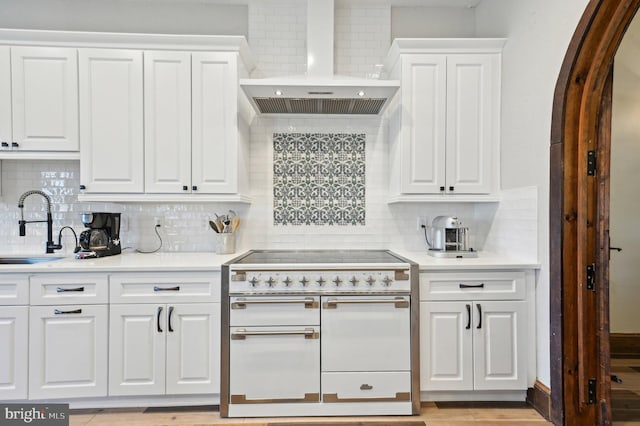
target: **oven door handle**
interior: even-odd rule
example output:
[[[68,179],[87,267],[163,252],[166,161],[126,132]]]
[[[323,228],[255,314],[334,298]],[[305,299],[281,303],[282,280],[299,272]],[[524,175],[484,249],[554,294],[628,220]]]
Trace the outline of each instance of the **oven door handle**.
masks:
[[[394,304],[396,308],[409,308],[410,303],[406,298],[402,297],[397,297],[393,299],[329,299],[323,303],[323,309],[336,309],[338,304]]]
[[[253,304],[262,304],[266,305],[275,304],[304,304],[305,309],[314,309],[318,307],[318,304],[316,300],[312,298],[305,298],[303,299],[236,299],[231,305],[231,309],[246,309],[246,305]]]
[[[303,336],[307,339],[319,339],[319,333],[312,328],[306,328],[303,330],[290,330],[268,331],[248,331],[245,329],[238,329],[231,333],[231,340],[245,340],[249,336],[294,336],[298,335]]]

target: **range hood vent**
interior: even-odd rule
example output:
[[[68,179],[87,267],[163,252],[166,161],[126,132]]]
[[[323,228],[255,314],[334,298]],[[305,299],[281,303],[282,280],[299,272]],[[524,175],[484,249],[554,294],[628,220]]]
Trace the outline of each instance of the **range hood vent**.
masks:
[[[298,98],[279,98],[273,97],[269,98],[253,98],[261,114],[352,114],[375,115],[379,114],[386,100],[385,98],[367,99],[344,99],[308,98],[304,99]]]
[[[365,79],[333,75],[334,51],[334,0],[307,0],[307,76],[299,76],[257,79],[240,79],[240,85],[259,114],[307,114],[330,115],[379,115],[400,87],[400,82],[393,80]]]

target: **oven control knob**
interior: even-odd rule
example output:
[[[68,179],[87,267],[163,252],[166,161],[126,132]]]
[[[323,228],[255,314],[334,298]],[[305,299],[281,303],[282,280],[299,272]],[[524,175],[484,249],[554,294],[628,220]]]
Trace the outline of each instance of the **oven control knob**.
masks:
[[[371,276],[369,276],[366,281],[369,285],[370,286],[372,286],[375,282],[376,280]]]
[[[305,288],[308,283],[310,281],[306,279],[306,277],[303,277],[302,280],[298,281],[302,284],[303,288],[304,286]]]
[[[354,286],[356,286],[359,282],[359,280],[354,276],[348,281]]]
[[[292,280],[287,276],[283,282],[287,288],[288,287],[289,287],[292,282]]]
[[[321,277],[315,282],[318,284],[318,285],[322,287],[326,281]]]
[[[252,287],[256,287],[256,286],[259,282],[259,281],[256,277],[252,277],[252,278],[253,279],[249,280],[249,282]]]
[[[337,275],[334,280],[331,281],[337,286],[340,286],[342,282],[342,281]]]
[[[390,286],[393,281],[392,279],[391,279],[387,276],[385,276],[383,280],[382,280],[385,286]]]
[[[272,278],[273,277],[268,277],[270,278],[265,282],[267,283],[269,287],[273,287],[276,282],[277,281]]]

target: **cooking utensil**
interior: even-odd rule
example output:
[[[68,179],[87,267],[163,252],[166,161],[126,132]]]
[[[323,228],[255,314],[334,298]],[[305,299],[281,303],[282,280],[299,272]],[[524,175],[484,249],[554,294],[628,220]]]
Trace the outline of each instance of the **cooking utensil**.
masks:
[[[216,233],[220,233],[220,230],[219,230],[217,225],[215,221],[209,220],[209,225]]]
[[[236,216],[234,216],[231,221],[231,232],[236,232],[240,225],[240,218]]]

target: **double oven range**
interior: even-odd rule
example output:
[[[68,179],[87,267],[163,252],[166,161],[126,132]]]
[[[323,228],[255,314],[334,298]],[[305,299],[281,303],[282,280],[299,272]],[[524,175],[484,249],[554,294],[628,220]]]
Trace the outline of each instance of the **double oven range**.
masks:
[[[419,413],[419,336],[418,265],[391,252],[379,250],[311,251],[265,251],[251,251],[222,266],[222,339],[220,412],[223,417],[316,416],[347,415],[410,415]]]

